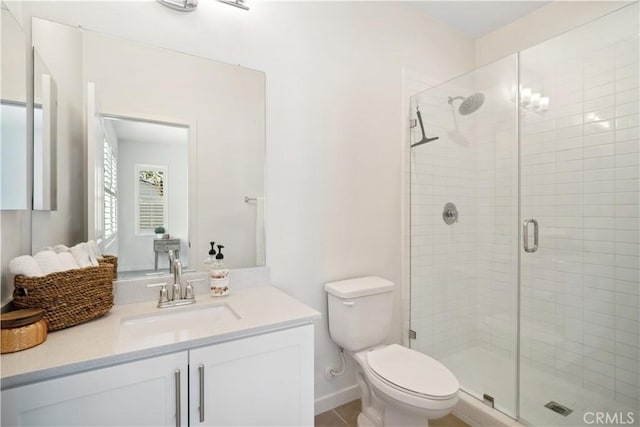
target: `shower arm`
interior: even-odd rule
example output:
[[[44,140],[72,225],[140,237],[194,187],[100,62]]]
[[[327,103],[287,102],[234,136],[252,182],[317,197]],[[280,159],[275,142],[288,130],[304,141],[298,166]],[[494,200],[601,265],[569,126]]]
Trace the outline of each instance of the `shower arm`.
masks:
[[[454,103],[452,102],[459,99],[463,100],[466,99],[466,98],[462,96],[458,96],[454,97],[449,96],[448,99],[448,103],[450,104]]]

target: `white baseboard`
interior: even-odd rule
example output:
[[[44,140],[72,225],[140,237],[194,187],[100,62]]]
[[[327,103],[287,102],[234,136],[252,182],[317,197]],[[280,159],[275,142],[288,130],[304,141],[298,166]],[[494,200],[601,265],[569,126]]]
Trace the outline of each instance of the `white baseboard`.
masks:
[[[322,413],[354,400],[360,398],[360,391],[358,385],[354,383],[354,385],[324,396],[320,397],[315,400],[315,415]]]

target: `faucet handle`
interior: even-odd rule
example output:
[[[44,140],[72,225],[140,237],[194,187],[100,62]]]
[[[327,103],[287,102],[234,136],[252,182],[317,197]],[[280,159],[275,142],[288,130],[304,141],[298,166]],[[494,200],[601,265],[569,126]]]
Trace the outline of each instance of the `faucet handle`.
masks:
[[[178,280],[172,285],[171,300],[177,300],[182,299],[182,292],[181,285]]]
[[[166,282],[162,282],[162,283],[149,284],[148,283],[147,288],[157,287],[161,287],[160,293],[159,296],[158,306],[169,301],[167,288],[167,284]]]
[[[147,288],[158,287],[166,287],[167,285],[167,283],[165,282],[159,282],[161,283],[147,284],[146,286]]]
[[[188,280],[185,289],[184,295],[184,299],[193,299],[195,300],[194,290],[192,284],[192,283],[206,280],[204,279],[195,279],[193,280]]]

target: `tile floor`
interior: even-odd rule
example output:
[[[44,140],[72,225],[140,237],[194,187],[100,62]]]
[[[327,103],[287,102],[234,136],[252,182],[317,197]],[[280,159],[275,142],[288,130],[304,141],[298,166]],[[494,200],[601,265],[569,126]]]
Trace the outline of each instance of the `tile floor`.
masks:
[[[357,417],[361,410],[361,403],[359,399],[320,414],[315,417],[315,427],[357,427]],[[468,425],[456,417],[451,414],[447,416],[436,420],[430,421],[429,426],[432,427],[469,427]]]

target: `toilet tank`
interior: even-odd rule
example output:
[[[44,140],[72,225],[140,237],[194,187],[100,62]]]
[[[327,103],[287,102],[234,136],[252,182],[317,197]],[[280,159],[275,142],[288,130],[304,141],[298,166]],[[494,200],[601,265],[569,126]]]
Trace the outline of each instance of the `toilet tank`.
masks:
[[[348,351],[355,352],[374,346],[383,342],[388,335],[391,324],[393,305],[393,282],[377,277],[363,277],[324,284],[324,288],[328,295],[328,313],[330,334],[333,341],[338,345]]]

